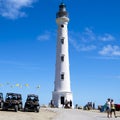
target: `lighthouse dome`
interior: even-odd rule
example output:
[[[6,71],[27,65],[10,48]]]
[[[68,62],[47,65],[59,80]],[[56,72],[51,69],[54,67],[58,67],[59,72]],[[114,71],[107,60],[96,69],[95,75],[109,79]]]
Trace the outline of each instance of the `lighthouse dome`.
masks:
[[[68,14],[66,10],[66,5],[62,2],[59,6],[59,10],[56,15],[56,18],[63,17],[68,17]]]

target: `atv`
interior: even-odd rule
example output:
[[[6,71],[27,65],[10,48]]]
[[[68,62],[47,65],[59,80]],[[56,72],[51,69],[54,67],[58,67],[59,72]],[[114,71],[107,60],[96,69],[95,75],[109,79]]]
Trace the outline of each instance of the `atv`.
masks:
[[[0,93],[0,108],[4,107],[3,106],[4,101],[3,97],[3,93]]]
[[[22,108],[23,103],[22,102],[22,95],[21,94],[13,93],[7,93],[6,96],[6,98],[2,108],[3,110],[14,109],[16,113],[19,109],[20,111]]]
[[[38,96],[34,94],[29,94],[27,97],[24,108],[24,111],[30,111],[39,112],[40,107],[39,100]]]

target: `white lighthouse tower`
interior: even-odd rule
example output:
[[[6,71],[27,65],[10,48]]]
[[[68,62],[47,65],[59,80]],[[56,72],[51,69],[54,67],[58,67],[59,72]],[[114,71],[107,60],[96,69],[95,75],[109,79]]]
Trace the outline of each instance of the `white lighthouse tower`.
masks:
[[[73,100],[70,84],[70,76],[69,61],[68,44],[68,33],[67,26],[69,21],[68,14],[66,10],[66,7],[64,3],[61,3],[59,6],[59,10],[56,15],[56,22],[58,26],[57,36],[57,40],[56,57],[56,62],[55,77],[54,86],[54,90],[52,94],[52,100],[54,103],[55,107],[61,107],[65,104],[66,100],[67,102],[72,101],[73,101]]]

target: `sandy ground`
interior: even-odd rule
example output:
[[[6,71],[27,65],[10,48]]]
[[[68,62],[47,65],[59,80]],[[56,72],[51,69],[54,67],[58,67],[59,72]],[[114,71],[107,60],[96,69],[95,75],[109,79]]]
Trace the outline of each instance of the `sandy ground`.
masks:
[[[62,110],[59,109],[57,113],[60,113],[52,120],[110,120],[108,119],[113,120],[120,120],[120,112],[117,112],[117,116],[119,116],[117,118],[111,117],[113,118],[109,118],[105,117],[108,115],[105,113],[101,113],[98,111],[91,111],[77,110],[73,109],[75,110],[69,110],[65,109],[67,110],[60,109]]]
[[[8,111],[0,111],[0,120],[52,120],[54,116],[55,118],[56,114],[54,111],[47,109],[40,109],[40,112],[39,113],[31,112],[24,112],[18,111],[20,112]]]
[[[55,109],[49,108],[41,108],[39,113],[31,112],[22,112],[18,111],[20,112],[8,111],[0,111],[0,120],[110,120],[108,119],[113,120],[120,120],[120,112],[116,112],[116,113],[118,117],[116,118],[112,117],[114,118],[107,118],[106,115],[107,117],[106,113],[101,113],[98,111],[86,111],[82,110],[70,109],[59,109],[53,108]]]

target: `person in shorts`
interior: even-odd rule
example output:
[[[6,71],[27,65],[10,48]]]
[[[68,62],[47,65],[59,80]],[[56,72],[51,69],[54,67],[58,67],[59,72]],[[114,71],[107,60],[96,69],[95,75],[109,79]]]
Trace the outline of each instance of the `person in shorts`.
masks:
[[[107,117],[110,118],[111,114],[111,103],[110,98],[108,98],[106,104]]]
[[[113,99],[111,99],[111,115],[110,115],[112,118],[112,113],[114,113],[114,117],[116,118],[117,117],[116,114],[115,105]]]

